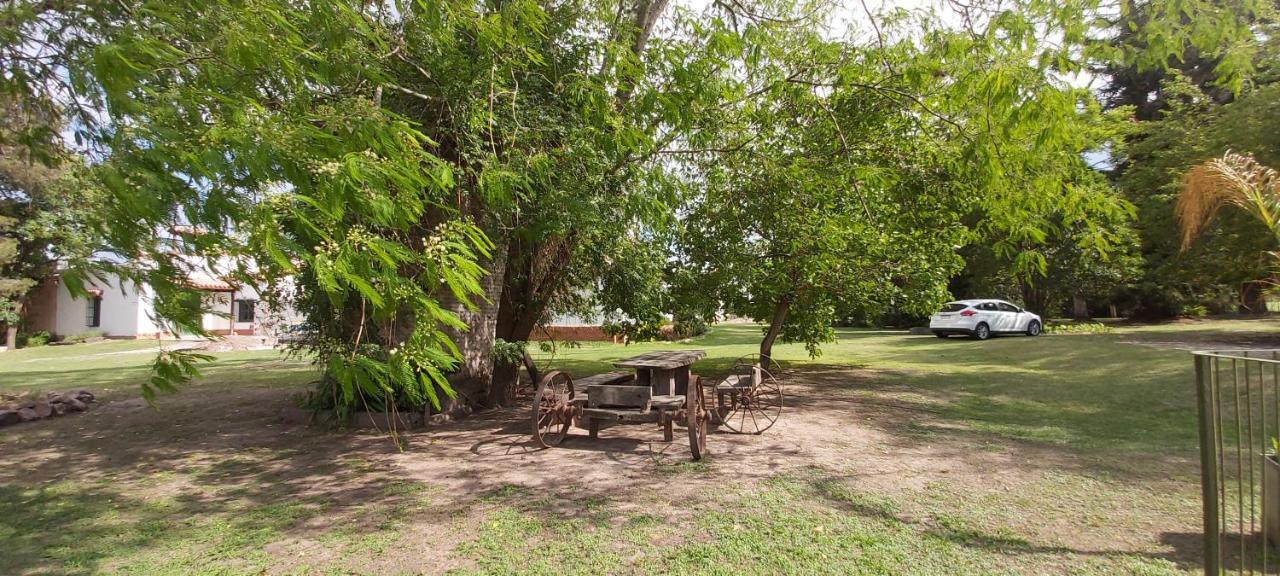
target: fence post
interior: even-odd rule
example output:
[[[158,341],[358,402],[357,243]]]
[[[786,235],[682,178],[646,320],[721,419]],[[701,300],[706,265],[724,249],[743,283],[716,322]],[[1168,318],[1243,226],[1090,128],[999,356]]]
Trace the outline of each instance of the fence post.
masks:
[[[1218,478],[1215,454],[1217,447],[1217,433],[1214,423],[1213,395],[1210,389],[1211,358],[1205,355],[1195,354],[1200,450],[1205,563],[1203,573],[1207,576],[1219,576],[1221,572],[1221,555],[1219,534],[1218,485]]]

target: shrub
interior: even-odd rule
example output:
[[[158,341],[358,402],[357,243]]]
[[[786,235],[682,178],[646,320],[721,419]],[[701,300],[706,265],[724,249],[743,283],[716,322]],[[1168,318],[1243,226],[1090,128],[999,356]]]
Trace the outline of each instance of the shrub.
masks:
[[[672,338],[676,340],[681,340],[705,334],[709,328],[707,324],[702,318],[695,316],[685,318],[677,318],[672,326]]]
[[[38,347],[46,345],[51,341],[52,337],[50,333],[46,331],[40,331],[35,333],[20,335],[18,339],[19,347]]]
[[[606,321],[601,326],[603,332],[607,335],[613,337],[624,337],[628,343],[664,340],[668,338],[663,332],[663,326],[661,322],[640,322],[628,320],[620,320],[618,321]]]
[[[1111,328],[1105,324],[1098,322],[1058,322],[1047,324],[1044,328],[1044,334],[1104,334],[1112,332]]]
[[[1180,309],[1180,315],[1186,317],[1201,318],[1207,316],[1209,311],[1208,311],[1207,307],[1201,304],[1183,304]]]
[[[70,343],[81,343],[102,338],[104,336],[104,332],[97,330],[91,330],[70,335],[63,339],[64,341]]]

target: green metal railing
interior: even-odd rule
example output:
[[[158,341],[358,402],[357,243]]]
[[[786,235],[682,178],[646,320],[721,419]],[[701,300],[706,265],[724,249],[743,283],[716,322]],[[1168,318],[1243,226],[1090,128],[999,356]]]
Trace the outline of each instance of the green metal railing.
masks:
[[[1275,542],[1280,542],[1280,465],[1267,456],[1272,450],[1272,438],[1280,437],[1280,351],[1273,350],[1194,351],[1196,371],[1204,533],[1205,575],[1280,573],[1280,565],[1274,552]]]

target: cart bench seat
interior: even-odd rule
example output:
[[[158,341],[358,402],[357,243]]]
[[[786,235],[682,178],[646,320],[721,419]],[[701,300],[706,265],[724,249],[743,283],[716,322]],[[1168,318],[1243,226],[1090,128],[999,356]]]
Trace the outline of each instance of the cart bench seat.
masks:
[[[590,376],[574,381],[575,391],[574,397],[568,402],[572,405],[581,406],[587,406],[589,403],[588,387],[598,385],[616,385],[625,384],[634,381],[635,377],[634,374],[620,371],[614,371]]]
[[[718,383],[715,387],[717,391],[728,391],[742,389],[747,389],[751,388],[751,379],[749,376],[737,375],[729,375],[724,381]]]

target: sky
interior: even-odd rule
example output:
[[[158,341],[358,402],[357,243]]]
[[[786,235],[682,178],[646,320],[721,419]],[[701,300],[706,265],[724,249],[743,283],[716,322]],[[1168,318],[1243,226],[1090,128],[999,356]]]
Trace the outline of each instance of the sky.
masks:
[[[934,12],[942,24],[951,27],[960,28],[963,24],[963,18],[954,5],[946,0],[832,0],[836,5],[828,20],[829,34],[831,38],[851,37],[858,40],[874,41],[876,32],[868,13],[876,16],[901,9],[910,12]],[[1086,71],[1064,78],[1073,87],[1098,89],[1097,77]],[[685,8],[696,13],[701,13],[713,4],[713,0],[673,0],[671,5]]]

